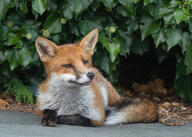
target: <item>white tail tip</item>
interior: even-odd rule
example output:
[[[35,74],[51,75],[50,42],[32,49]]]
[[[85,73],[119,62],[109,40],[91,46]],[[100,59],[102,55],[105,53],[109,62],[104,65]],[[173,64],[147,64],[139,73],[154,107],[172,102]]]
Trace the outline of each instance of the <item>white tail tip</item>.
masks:
[[[108,125],[113,125],[118,124],[125,123],[126,119],[126,114],[123,112],[111,112],[107,118],[106,119],[105,123],[103,124]]]

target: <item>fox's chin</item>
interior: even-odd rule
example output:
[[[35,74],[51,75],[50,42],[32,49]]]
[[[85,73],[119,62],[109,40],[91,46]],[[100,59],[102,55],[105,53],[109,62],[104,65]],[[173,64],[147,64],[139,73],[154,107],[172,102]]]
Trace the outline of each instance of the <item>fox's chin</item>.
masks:
[[[80,83],[81,82],[70,80],[69,83],[81,86],[85,85],[89,85],[90,84],[92,80]]]

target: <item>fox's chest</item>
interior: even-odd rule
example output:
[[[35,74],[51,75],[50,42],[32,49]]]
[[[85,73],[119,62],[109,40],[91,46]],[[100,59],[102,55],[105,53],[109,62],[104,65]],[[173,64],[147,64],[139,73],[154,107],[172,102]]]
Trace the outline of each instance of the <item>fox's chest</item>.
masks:
[[[72,90],[67,92],[66,91],[60,99],[60,106],[57,112],[58,115],[69,115],[80,114],[84,114],[88,113],[88,112],[90,108],[94,102],[93,101],[93,94],[91,90],[90,92],[90,87],[88,86],[84,87],[83,87],[77,90]]]
[[[88,112],[90,108],[94,102],[92,101],[94,100],[93,98],[94,96],[92,91],[91,91],[89,86],[85,86],[80,88],[73,88],[59,87],[55,88],[51,86],[46,94],[40,93],[38,97],[40,100],[41,104],[40,109],[44,110],[47,109],[55,110],[57,111],[57,115],[65,115],[84,114],[88,113]]]

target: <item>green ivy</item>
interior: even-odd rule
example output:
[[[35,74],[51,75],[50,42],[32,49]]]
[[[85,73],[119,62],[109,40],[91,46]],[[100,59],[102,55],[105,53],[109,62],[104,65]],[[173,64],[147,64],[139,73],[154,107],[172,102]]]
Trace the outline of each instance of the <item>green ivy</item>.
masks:
[[[40,70],[43,70],[42,65],[36,52],[34,44],[34,40],[38,35],[42,35],[54,41],[58,44],[76,42],[92,29],[96,27],[99,28],[100,32],[99,40],[94,58],[94,64],[106,73],[106,74],[113,83],[118,82],[118,68],[120,56],[127,56],[132,53],[141,55],[149,50],[149,46],[155,46],[156,49],[160,49],[165,53],[169,54],[170,50],[176,46],[180,47],[182,54],[178,53],[177,56],[177,69],[175,83],[175,87],[179,93],[186,94],[182,96],[188,99],[188,101],[192,102],[192,92],[190,92],[192,83],[191,77],[192,69],[192,0],[94,0],[21,0],[0,0],[0,65],[2,72],[6,71],[9,67],[10,70],[8,76],[15,75],[20,79],[20,83],[24,83],[30,85],[31,79],[36,78],[41,78],[42,74]],[[27,97],[18,96],[22,98],[28,100],[28,89],[22,89],[27,92]],[[157,58],[162,59],[165,54],[159,54]],[[147,41],[152,38],[152,42]],[[184,82],[186,77],[187,83]],[[186,88],[182,88],[184,84]]]

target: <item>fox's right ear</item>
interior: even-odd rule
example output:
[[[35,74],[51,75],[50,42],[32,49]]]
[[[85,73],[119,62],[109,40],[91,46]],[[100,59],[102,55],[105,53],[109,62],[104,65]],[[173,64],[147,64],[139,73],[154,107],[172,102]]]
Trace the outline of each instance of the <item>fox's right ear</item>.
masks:
[[[79,46],[84,48],[86,52],[90,54],[91,55],[93,55],[95,45],[96,45],[98,38],[99,32],[98,28],[96,28],[94,29],[87,34],[80,42]]]
[[[42,37],[37,37],[35,43],[35,45],[41,60],[44,62],[48,61],[51,57],[54,57],[58,50],[58,47],[54,43],[47,39]]]

